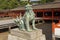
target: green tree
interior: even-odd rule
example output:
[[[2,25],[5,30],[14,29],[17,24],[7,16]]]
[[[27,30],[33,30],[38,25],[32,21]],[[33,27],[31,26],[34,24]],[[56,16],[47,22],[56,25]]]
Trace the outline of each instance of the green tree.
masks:
[[[49,2],[53,2],[55,0],[46,0],[47,4]]]
[[[16,0],[12,0],[8,1],[8,9],[15,8],[19,6],[20,5],[18,1]]]
[[[41,0],[41,4],[45,4],[46,2],[46,0]]]
[[[7,0],[0,0],[0,9],[6,9],[7,7]]]
[[[20,4],[22,6],[24,6],[29,3],[26,1],[21,1]]]
[[[19,0],[0,0],[0,9],[10,9],[18,7],[20,5],[18,1]]]
[[[40,3],[43,4],[55,1],[53,0],[41,0]]]
[[[19,6],[24,6],[29,3],[33,3],[28,1],[14,0],[0,0],[0,10],[3,9],[10,9],[15,8]],[[41,0],[40,3],[43,4],[50,2],[53,2],[55,0]]]

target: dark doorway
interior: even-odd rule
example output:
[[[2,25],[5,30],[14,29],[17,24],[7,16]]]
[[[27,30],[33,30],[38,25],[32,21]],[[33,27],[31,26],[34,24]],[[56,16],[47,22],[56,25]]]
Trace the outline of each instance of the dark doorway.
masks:
[[[37,12],[37,17],[43,17],[43,12]]]
[[[60,12],[56,11],[54,12],[54,16],[60,16]]]
[[[44,15],[47,16],[52,16],[52,12],[44,12]]]

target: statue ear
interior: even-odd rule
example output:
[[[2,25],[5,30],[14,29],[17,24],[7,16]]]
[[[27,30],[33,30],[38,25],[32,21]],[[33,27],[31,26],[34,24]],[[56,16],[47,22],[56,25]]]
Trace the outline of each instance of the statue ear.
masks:
[[[20,17],[22,16],[20,12],[19,18]]]
[[[22,16],[22,14],[20,12],[19,18],[23,17]]]
[[[18,15],[17,18],[18,20]]]

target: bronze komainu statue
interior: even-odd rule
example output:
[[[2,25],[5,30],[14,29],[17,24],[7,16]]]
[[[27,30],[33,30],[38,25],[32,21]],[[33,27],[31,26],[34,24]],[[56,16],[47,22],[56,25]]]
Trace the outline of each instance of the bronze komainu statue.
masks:
[[[33,11],[32,7],[31,7],[32,5],[28,4],[25,7],[26,8],[26,11],[25,14],[23,15],[23,17],[21,17],[21,15],[20,15],[20,18],[17,17],[17,19],[15,20],[15,22],[19,27],[20,30],[27,30],[27,31],[32,31],[33,29],[36,30],[37,28],[35,27],[35,13]],[[32,23],[32,28],[30,27],[30,24],[29,24],[30,22]],[[32,29],[32,30],[31,29]]]

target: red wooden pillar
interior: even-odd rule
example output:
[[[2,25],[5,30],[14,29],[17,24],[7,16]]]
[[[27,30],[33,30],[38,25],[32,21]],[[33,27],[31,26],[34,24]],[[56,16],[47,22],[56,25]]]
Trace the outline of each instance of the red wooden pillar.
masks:
[[[54,19],[54,10],[52,8],[52,23]]]
[[[55,23],[53,22],[54,18],[54,10],[52,8],[52,33],[54,33]]]
[[[44,9],[43,12],[43,19],[45,17],[44,14]]]

